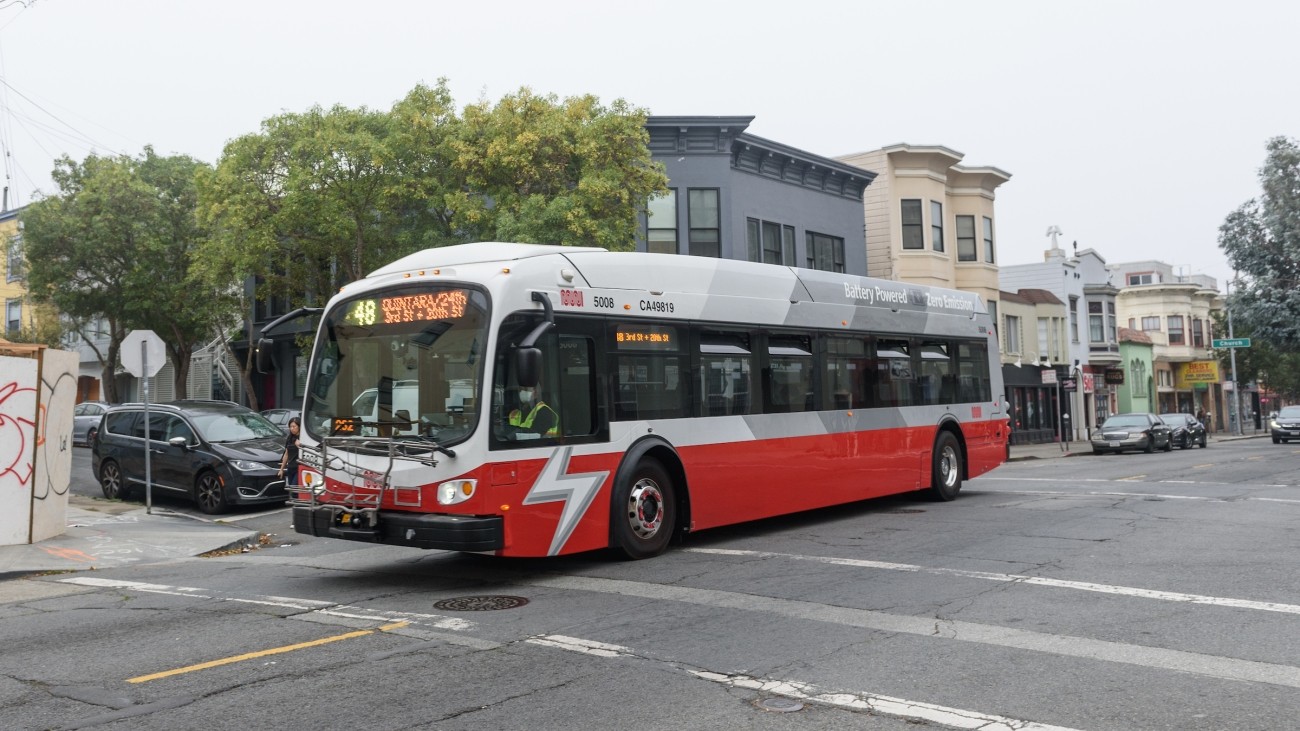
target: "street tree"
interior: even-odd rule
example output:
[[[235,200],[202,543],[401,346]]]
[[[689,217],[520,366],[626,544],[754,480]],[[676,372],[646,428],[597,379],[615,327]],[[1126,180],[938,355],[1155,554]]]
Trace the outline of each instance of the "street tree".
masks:
[[[147,146],[140,157],[91,155],[79,164],[65,155],[57,161],[52,176],[59,193],[36,201],[24,211],[25,237],[29,264],[28,281],[33,298],[55,305],[94,352],[102,368],[103,397],[110,402],[121,401],[115,378],[121,343],[131,329],[154,328],[166,345],[174,366],[176,392],[184,394],[191,353],[200,333],[209,327],[198,322],[213,316],[206,300],[194,297],[185,284],[190,276],[194,247],[202,235],[194,220],[194,174],[205,165],[183,156],[158,156]],[[108,336],[106,349],[98,345],[101,336]]]
[[[1219,242],[1234,270],[1244,275],[1244,281],[1238,282],[1227,304],[1232,310],[1235,319],[1262,341],[1281,351],[1300,349],[1300,147],[1294,139],[1276,137],[1268,140],[1266,161],[1258,174],[1262,190],[1260,196],[1247,202],[1227,216],[1220,229]]]

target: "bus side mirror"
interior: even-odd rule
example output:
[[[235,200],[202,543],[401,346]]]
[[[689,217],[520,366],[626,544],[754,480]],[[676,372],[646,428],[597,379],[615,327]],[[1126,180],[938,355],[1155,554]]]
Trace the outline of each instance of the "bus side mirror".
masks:
[[[536,386],[539,380],[542,361],[541,349],[534,347],[515,349],[515,362],[516,380],[519,386],[526,388],[532,388]]]
[[[266,338],[261,338],[257,341],[256,352],[256,367],[259,373],[266,374],[274,371],[273,348],[273,340]]]

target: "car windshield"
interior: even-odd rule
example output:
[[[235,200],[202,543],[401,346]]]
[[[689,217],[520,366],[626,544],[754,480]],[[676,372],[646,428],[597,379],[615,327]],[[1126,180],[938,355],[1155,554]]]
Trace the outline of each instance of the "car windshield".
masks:
[[[250,412],[203,412],[192,415],[191,419],[199,433],[206,440],[213,443],[244,441],[265,438],[283,438],[283,432],[260,415]]]
[[[1288,407],[1283,407],[1279,413],[1279,417],[1284,418],[1300,418],[1300,406],[1286,406]]]
[[[1161,414],[1160,418],[1168,424],[1173,425],[1186,425],[1191,421],[1191,417],[1181,413],[1179,414]]]
[[[1132,427],[1145,428],[1151,424],[1145,415],[1118,415],[1109,418],[1104,422],[1103,429]]]
[[[475,429],[487,336],[488,302],[486,294],[466,287],[423,284],[374,292],[337,304],[322,320],[309,371],[303,423],[309,434],[317,437],[335,435],[435,439],[444,444],[465,438]]]

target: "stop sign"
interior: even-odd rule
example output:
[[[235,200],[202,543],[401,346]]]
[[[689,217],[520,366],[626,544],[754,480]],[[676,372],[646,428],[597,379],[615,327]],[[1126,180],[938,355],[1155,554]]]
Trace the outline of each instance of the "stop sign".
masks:
[[[152,377],[159,371],[166,361],[165,343],[151,330],[134,330],[123,340],[120,356],[121,363],[126,370],[137,378]],[[145,367],[147,362],[147,373]]]

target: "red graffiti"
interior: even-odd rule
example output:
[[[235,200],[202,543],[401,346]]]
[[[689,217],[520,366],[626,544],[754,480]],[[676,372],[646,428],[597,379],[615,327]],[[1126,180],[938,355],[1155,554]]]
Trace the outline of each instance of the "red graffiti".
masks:
[[[0,481],[11,475],[17,478],[20,485],[25,485],[31,480],[34,469],[32,460],[36,425],[32,418],[36,411],[36,390],[32,388],[20,388],[15,381],[0,387]]]

